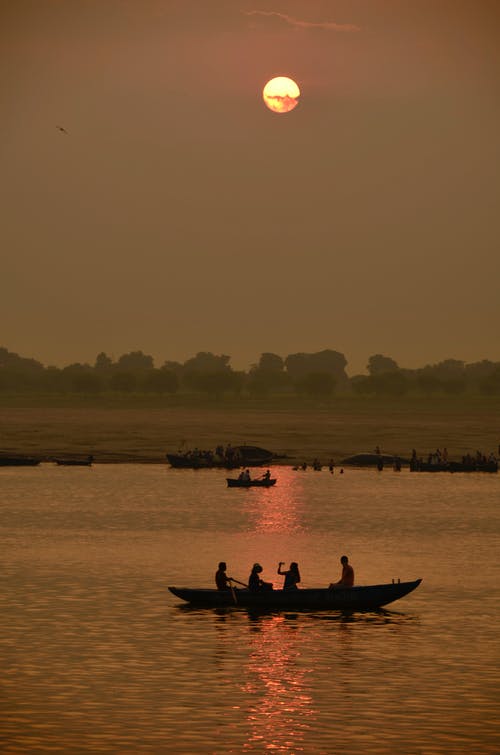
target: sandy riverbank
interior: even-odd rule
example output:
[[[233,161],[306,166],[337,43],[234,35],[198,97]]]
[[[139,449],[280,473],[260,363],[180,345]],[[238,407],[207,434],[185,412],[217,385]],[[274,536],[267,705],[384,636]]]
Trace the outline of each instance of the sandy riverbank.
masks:
[[[165,454],[183,448],[211,449],[219,443],[259,445],[286,457],[281,464],[320,458],[325,464],[332,455],[337,461],[351,454],[373,450],[377,444],[386,453],[409,456],[413,447],[422,455],[441,447],[447,447],[449,454],[457,458],[469,451],[497,452],[500,441],[500,401],[492,402],[481,397],[467,403],[456,399],[445,401],[379,401],[339,400],[326,407],[303,404],[274,406],[263,402],[251,406],[243,404],[174,406],[146,406],[0,407],[1,453],[34,455],[45,459],[56,456],[84,456],[92,454],[97,462],[165,462]]]

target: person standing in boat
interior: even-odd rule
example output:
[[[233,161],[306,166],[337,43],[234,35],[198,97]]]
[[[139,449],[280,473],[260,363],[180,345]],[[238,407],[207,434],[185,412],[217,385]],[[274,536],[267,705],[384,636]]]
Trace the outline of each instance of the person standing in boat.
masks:
[[[277,573],[281,575],[285,576],[285,578],[283,586],[283,590],[298,589],[298,584],[301,581],[299,569],[297,562],[291,562],[288,570],[281,571],[281,568],[284,564],[284,562],[279,562]]]
[[[332,583],[329,585],[329,589],[333,589],[341,587],[352,587],[354,584],[354,572],[353,567],[349,564],[347,555],[343,555],[340,560],[342,565],[342,572],[340,580],[336,583]]]
[[[226,571],[227,567],[226,562],[220,562],[218,565],[218,569],[215,575],[215,579],[216,585],[218,590],[229,590],[231,578],[226,575]]]

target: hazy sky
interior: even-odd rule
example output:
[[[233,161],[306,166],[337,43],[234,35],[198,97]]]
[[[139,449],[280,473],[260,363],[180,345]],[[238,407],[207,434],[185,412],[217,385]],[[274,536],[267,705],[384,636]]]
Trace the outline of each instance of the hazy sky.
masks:
[[[153,355],[158,366],[166,359],[183,361],[200,350],[230,354],[234,368],[247,368],[265,350],[280,354],[333,348],[346,354],[349,374],[363,370],[369,355],[382,352],[408,368],[447,358],[500,360],[499,210],[500,78],[500,4],[475,0],[0,0],[0,129],[1,252],[0,345],[48,364],[90,361],[102,350],[115,357],[137,348]],[[273,114],[262,104],[261,89],[276,74],[294,77],[302,91],[299,106],[289,114]]]

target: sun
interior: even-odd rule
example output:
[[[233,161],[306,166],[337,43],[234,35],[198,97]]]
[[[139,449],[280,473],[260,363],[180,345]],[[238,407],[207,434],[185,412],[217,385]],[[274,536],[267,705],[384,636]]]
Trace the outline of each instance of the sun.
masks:
[[[264,102],[271,111],[278,113],[286,113],[291,111],[297,106],[300,95],[300,90],[297,84],[293,79],[283,76],[279,76],[268,81],[265,86],[262,94]]]

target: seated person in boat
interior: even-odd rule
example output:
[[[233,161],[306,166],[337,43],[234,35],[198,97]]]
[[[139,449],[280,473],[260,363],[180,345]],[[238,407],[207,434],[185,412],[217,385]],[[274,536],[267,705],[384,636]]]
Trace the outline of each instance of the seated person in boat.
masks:
[[[271,474],[269,469],[262,475],[262,479],[267,481],[271,479]]]
[[[340,560],[342,565],[342,572],[340,580],[336,583],[332,583],[329,585],[329,589],[333,589],[345,587],[352,587],[354,584],[354,571],[352,566],[348,562],[348,557],[345,555],[343,555]]]
[[[284,564],[284,562],[279,562],[277,574],[286,576],[283,585],[283,590],[298,589],[297,585],[301,582],[299,568],[297,562],[291,562],[288,570],[281,571],[281,568]]]
[[[248,584],[249,590],[254,591],[265,590],[269,590],[273,589],[272,583],[268,583],[261,579],[259,575],[263,572],[263,568],[259,563],[255,563],[252,568],[251,573],[248,580]]]
[[[226,575],[227,566],[225,562],[220,562],[218,565],[218,569],[215,575],[215,579],[216,585],[218,590],[226,590],[230,589],[230,584],[231,578]]]

